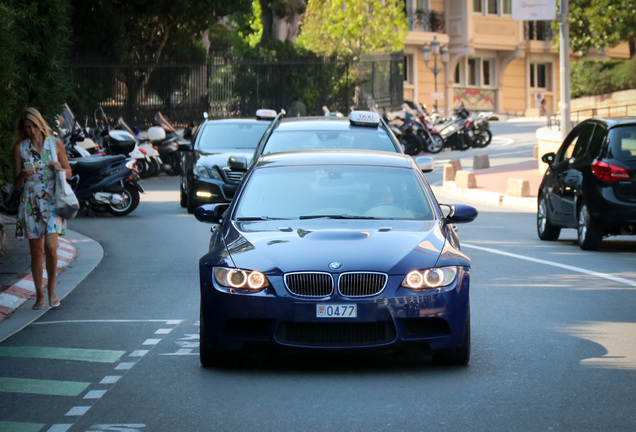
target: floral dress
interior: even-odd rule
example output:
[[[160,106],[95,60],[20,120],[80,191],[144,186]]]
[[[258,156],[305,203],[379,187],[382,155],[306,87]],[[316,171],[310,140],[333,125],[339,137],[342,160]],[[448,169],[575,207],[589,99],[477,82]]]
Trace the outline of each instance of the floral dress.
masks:
[[[35,174],[26,180],[21,197],[18,212],[16,226],[16,237],[29,239],[42,238],[46,235],[55,233],[66,235],[66,221],[57,215],[55,205],[55,172],[50,163],[52,159],[51,154],[51,147],[56,145],[54,136],[48,136],[44,142],[42,153],[37,150],[28,138],[20,143],[20,151],[22,162],[30,161],[35,169]]]

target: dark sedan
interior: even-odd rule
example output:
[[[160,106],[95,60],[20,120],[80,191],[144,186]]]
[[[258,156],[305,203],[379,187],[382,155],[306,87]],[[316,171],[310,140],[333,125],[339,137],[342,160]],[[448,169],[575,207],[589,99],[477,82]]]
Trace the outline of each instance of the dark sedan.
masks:
[[[200,259],[201,314],[200,319],[200,361],[205,366],[225,364],[241,350],[265,345],[283,350],[338,351],[410,348],[431,353],[435,361],[447,364],[468,364],[470,356],[470,317],[469,294],[470,260],[461,250],[453,224],[472,221],[478,214],[474,208],[462,205],[446,206],[438,204],[424,176],[411,157],[403,154],[360,150],[351,150],[289,152],[262,156],[246,176],[231,204],[210,204],[196,208],[195,215],[199,221],[221,224],[213,231],[209,253]]]
[[[276,113],[270,110],[258,110],[256,119],[233,119],[207,120],[195,129],[189,146],[182,146],[180,189],[180,205],[187,208],[188,212],[192,213],[197,206],[207,203],[229,202],[233,196],[244,175],[244,170],[235,170],[232,165],[233,158],[239,157],[250,161],[259,141]]]
[[[542,160],[549,165],[539,189],[538,198],[537,227],[539,238],[543,240],[557,240],[562,228],[574,228],[578,230],[578,243],[583,250],[597,250],[604,236],[615,235],[636,235],[636,118],[608,119],[593,118],[580,123],[570,132],[557,152],[543,155]]]

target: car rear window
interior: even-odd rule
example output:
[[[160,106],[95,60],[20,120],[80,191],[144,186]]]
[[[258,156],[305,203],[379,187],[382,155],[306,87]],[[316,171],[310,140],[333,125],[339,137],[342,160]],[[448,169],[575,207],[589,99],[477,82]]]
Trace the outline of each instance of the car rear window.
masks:
[[[609,133],[609,144],[610,156],[618,160],[625,161],[636,161],[636,125],[628,125],[626,126],[622,126],[611,129]]]
[[[383,151],[396,152],[396,148],[384,130],[380,129],[362,128],[359,127],[354,129],[328,131],[330,130],[279,131],[275,131],[269,138],[263,150],[263,154],[277,153],[289,151],[306,150],[349,149],[379,150]]]
[[[212,151],[219,149],[237,149],[241,148],[250,149],[255,149],[263,134],[270,122],[258,121],[248,123],[210,123],[201,131],[201,135],[198,141],[198,149],[203,152]]]

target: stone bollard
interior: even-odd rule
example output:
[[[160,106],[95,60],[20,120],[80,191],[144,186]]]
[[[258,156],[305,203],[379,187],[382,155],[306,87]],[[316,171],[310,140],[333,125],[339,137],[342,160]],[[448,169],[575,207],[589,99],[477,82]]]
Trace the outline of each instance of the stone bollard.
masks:
[[[444,165],[443,170],[443,182],[451,181],[455,181],[456,173],[455,167],[451,164],[449,163]]]
[[[510,178],[507,182],[506,195],[514,197],[530,197],[530,184],[528,180]]]
[[[450,160],[449,163],[450,164],[454,167],[455,172],[461,171],[462,169],[461,161],[458,159],[454,159],[456,160]]]
[[[476,179],[475,175],[473,171],[467,171],[461,170],[456,173],[456,180],[455,178],[457,188],[468,189],[477,188]]]
[[[473,159],[473,170],[480,169],[490,168],[488,155],[487,154],[485,155],[475,155]]]

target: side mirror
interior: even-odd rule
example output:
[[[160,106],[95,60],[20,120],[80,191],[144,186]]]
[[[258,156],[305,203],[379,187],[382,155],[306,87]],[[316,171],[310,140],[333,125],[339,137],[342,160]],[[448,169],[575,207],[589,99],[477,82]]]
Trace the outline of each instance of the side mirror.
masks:
[[[553,163],[556,155],[552,152],[549,153],[545,154],[541,157],[541,159],[542,161],[547,164],[550,165]]]
[[[227,163],[228,167],[233,171],[239,171],[246,172],[247,170],[248,163],[247,162],[247,158],[243,156],[230,156]]]
[[[189,141],[179,141],[178,144],[178,150],[183,151],[192,151],[193,149],[192,143]]]
[[[441,204],[449,209],[448,214],[445,213],[447,221],[451,223],[466,223],[471,222],[476,219],[478,215],[478,211],[474,207],[462,204],[447,205]]]
[[[224,213],[228,210],[230,203],[217,203],[215,204],[205,204],[196,208],[194,212],[194,216],[198,221],[206,223],[214,223],[218,224],[221,223]]]
[[[431,157],[425,156],[418,156],[414,158],[414,159],[417,165],[423,173],[432,172],[433,170],[435,165],[435,161]]]

